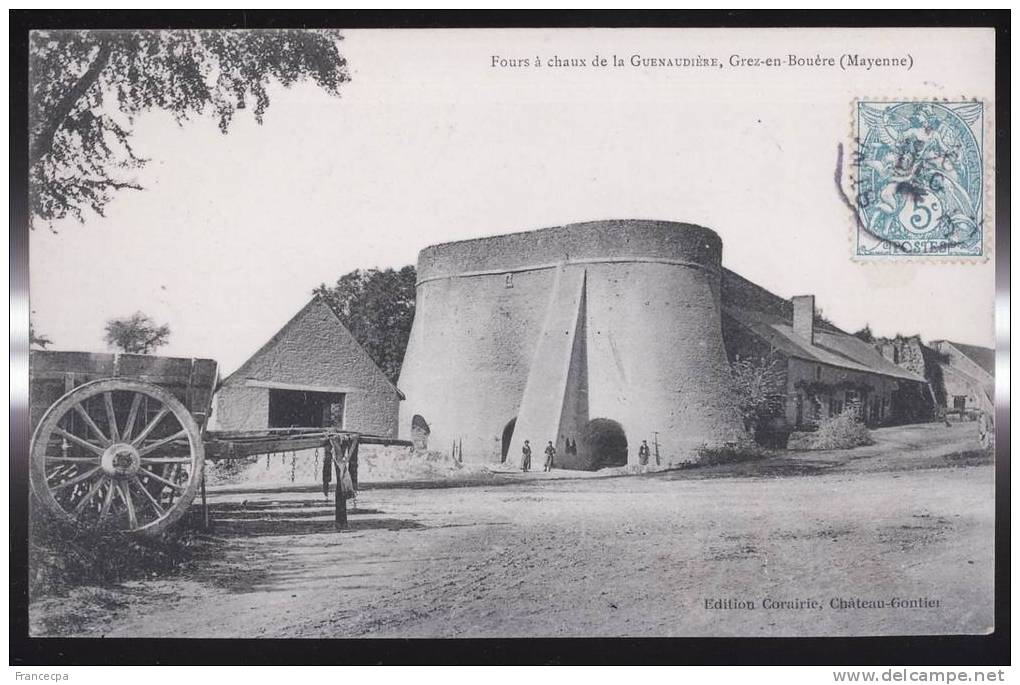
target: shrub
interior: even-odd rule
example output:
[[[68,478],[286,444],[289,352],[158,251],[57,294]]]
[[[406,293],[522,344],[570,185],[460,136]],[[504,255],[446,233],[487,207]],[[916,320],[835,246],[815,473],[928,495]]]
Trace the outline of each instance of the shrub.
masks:
[[[731,363],[732,387],[734,391],[733,401],[743,420],[745,429],[760,445],[782,447],[789,432],[785,426],[785,420],[782,416],[786,400],[785,394],[782,390],[786,382],[784,369],[774,353],[762,358],[738,359]]]
[[[109,585],[145,576],[160,575],[179,569],[193,557],[198,540],[196,534],[181,522],[160,536],[148,537],[119,532],[86,530],[54,520],[35,510],[30,526],[28,558],[31,596],[35,598],[45,595],[64,594],[69,587],[87,585]]]
[[[710,466],[731,463],[736,463],[761,459],[772,456],[771,452],[751,440],[744,440],[739,442],[729,443],[717,446],[702,446],[697,449],[698,459],[695,465],[700,466]]]
[[[839,414],[819,421],[817,431],[811,436],[810,445],[812,449],[828,450],[833,449],[846,449],[863,445],[869,445],[874,443],[870,432],[861,419],[861,412],[860,403],[852,402],[845,406]]]

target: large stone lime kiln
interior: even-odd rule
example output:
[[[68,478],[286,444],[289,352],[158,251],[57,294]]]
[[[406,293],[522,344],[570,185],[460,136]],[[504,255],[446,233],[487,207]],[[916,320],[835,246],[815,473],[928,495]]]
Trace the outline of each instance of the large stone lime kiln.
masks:
[[[449,450],[456,444],[466,461],[519,463],[524,440],[531,441],[534,468],[540,468],[548,441],[555,443],[558,467],[582,469],[637,462],[641,440],[648,440],[654,464],[656,448],[664,462],[695,459],[698,446],[735,440],[742,434],[742,423],[730,398],[729,369],[721,335],[720,291],[721,241],[713,231],[693,225],[658,221],[628,220],[593,222],[432,246],[419,253],[416,313],[399,383],[407,398],[401,405],[400,431],[404,436],[428,440],[431,449]]]

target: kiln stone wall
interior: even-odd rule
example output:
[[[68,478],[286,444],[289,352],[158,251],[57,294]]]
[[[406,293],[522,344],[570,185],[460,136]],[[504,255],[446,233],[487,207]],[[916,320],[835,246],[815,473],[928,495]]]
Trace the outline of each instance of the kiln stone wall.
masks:
[[[743,429],[730,395],[728,364],[721,336],[720,297],[721,242],[714,232],[694,225],[652,221],[602,221],[433,246],[419,253],[416,314],[399,384],[408,398],[401,404],[400,434],[409,437],[412,417],[418,413],[430,424],[430,447],[441,449],[461,443],[465,460],[499,462],[504,426],[517,418],[508,460],[516,463],[525,437],[533,444],[535,466],[539,466],[546,441],[555,441],[562,465],[582,469],[592,464],[582,440],[586,423],[597,418],[619,422],[627,437],[629,462],[636,463],[640,440],[658,441],[664,461],[692,460],[699,446],[738,439]],[[564,454],[567,438],[579,442],[577,457]]]

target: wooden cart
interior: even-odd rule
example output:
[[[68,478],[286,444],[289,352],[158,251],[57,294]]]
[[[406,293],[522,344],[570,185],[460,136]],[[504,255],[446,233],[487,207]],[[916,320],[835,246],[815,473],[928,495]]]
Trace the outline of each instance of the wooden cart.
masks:
[[[341,438],[345,444],[412,444],[409,442],[318,427],[240,432],[214,432],[206,429],[218,378],[218,367],[214,360],[164,357],[147,355],[33,351],[30,355],[30,416],[34,428],[30,451],[30,480],[33,494],[49,514],[81,527],[158,534],[179,520],[203,486],[204,459],[238,459],[260,454],[325,447],[328,451]],[[342,455],[336,455],[337,483],[341,482]],[[345,498],[337,497],[338,523]]]

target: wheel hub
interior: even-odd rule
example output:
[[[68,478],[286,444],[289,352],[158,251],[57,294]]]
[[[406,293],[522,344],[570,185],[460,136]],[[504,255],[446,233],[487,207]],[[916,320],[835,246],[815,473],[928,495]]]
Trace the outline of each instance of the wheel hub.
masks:
[[[114,478],[128,478],[137,474],[141,466],[140,456],[137,449],[128,443],[115,443],[106,449],[101,459],[101,466],[106,474]]]

